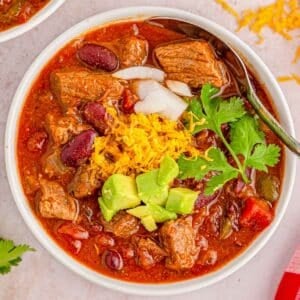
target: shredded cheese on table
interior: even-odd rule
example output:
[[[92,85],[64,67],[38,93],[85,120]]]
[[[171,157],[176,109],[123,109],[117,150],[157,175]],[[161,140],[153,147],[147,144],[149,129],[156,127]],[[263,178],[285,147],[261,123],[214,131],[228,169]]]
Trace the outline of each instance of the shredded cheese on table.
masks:
[[[176,160],[183,153],[189,153],[190,157],[205,155],[193,146],[193,138],[191,132],[184,128],[179,128],[178,122],[171,121],[161,115],[155,114],[146,115],[142,114],[118,115],[114,107],[107,107],[107,111],[113,117],[113,125],[110,133],[106,136],[96,137],[94,144],[94,150],[91,161],[91,165],[98,170],[102,178],[105,179],[111,175],[116,173],[120,173],[126,175],[134,175],[154,169],[159,167],[160,163],[164,156],[168,155]]]
[[[298,0],[277,0],[271,4],[259,7],[256,9],[248,9],[243,11],[240,15],[224,0],[214,0],[219,4],[228,12],[236,18],[238,25],[238,30],[246,26],[259,37],[258,43],[261,43],[263,41],[263,37],[261,33],[262,29],[266,27],[270,28],[273,31],[280,34],[288,40],[292,39],[290,32],[300,28],[300,9]]]
[[[293,61],[293,63],[297,63],[300,59],[300,45],[296,50],[295,55]]]
[[[215,0],[218,4],[222,6],[222,8],[237,19],[239,19],[239,13],[231,6],[225,1],[227,0]]]
[[[290,74],[292,75],[282,76],[277,77],[277,79],[280,83],[281,82],[294,81],[292,80],[296,81],[296,83],[300,84],[300,76],[296,74]]]

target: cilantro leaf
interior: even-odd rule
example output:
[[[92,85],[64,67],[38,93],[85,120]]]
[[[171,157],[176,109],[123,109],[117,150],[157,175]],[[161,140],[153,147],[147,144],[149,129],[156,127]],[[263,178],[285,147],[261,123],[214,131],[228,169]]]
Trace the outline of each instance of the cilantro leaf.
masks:
[[[189,129],[192,133],[194,135],[202,130],[207,128],[207,125],[206,118],[202,110],[203,109],[201,103],[196,99],[192,99],[188,106],[187,111],[190,115],[189,117],[191,118],[190,120],[186,120],[186,127],[189,127]]]
[[[249,115],[247,115],[242,118],[236,122],[231,124],[231,130],[230,134],[231,138],[231,146],[233,150],[234,150],[236,154],[242,154],[246,160],[251,154],[253,147],[257,144],[264,143],[264,136],[263,132],[259,130],[257,119],[256,119]]]
[[[220,149],[216,148],[211,148],[208,153],[209,159],[198,157],[190,159],[183,156],[179,158],[178,163],[180,171],[180,177],[183,179],[188,178],[203,179],[210,171],[214,174],[207,182],[205,192],[208,195],[212,194],[230,180],[236,178],[240,175],[246,183],[250,180],[246,174],[246,167],[252,167],[260,170],[267,171],[267,166],[273,166],[279,161],[280,149],[277,145],[266,145],[264,133],[260,130],[257,118],[249,115],[246,111],[244,105],[243,100],[237,97],[231,97],[227,101],[218,96],[219,90],[208,83],[202,87],[200,97],[192,99],[188,108],[188,112],[192,118],[185,123],[190,126],[190,131],[195,134],[205,129],[210,129],[220,138],[234,162],[234,167],[228,162],[226,157]],[[222,130],[222,125],[226,123],[230,125],[230,143],[225,137]]]
[[[232,97],[228,100],[218,100],[220,101],[218,107],[217,113],[215,117],[216,119],[216,124],[219,126],[225,123],[233,122],[239,119],[240,118],[245,114],[245,110],[244,105],[242,99],[241,99],[237,97]]]
[[[204,178],[204,176],[210,171],[207,167],[208,161],[201,157],[192,158],[188,158],[183,155],[181,155],[178,160],[177,162],[179,167],[179,178],[183,179],[190,178],[195,178],[196,180],[200,180]]]
[[[276,165],[278,163],[280,154],[280,147],[276,145],[272,144],[268,145],[268,146],[264,144],[260,144],[255,147],[253,152],[249,158],[247,160],[247,166],[249,166],[255,168],[255,169],[267,172],[267,166],[272,167]]]
[[[179,157],[178,163],[180,171],[179,176],[181,179],[192,178],[199,180],[203,179],[208,173],[212,171],[217,173],[217,175],[213,175],[207,183],[205,190],[205,194],[209,195],[213,194],[216,190],[220,188],[227,182],[232,179],[237,177],[239,172],[236,168],[232,167],[228,162],[224,154],[220,149],[216,148],[211,148],[208,152],[209,159],[207,160],[201,157],[198,157],[194,159],[190,159],[183,156]]]
[[[267,166],[274,166],[278,162],[280,153],[280,148],[274,144],[266,145],[264,134],[260,131],[257,119],[254,118],[248,115],[247,115],[231,125],[231,146],[236,154],[242,154],[244,158],[243,165],[244,171],[248,167],[252,167],[259,170],[267,172]]]
[[[192,133],[195,134],[199,132],[204,129],[210,129],[219,134],[221,129],[222,124],[235,121],[243,116],[246,112],[243,103],[242,99],[236,97],[232,97],[228,100],[224,100],[221,98],[216,96],[219,91],[218,89],[209,84],[203,86],[201,92],[200,99],[192,99],[190,103],[188,108],[188,112],[192,113],[193,119],[187,122],[191,129],[191,123],[194,122]],[[202,119],[206,121],[201,123],[200,123]]]
[[[224,186],[224,184],[238,176],[238,171],[236,170],[231,170],[233,171],[228,170],[218,175],[213,176],[207,183],[205,189],[204,193],[208,196],[214,194],[216,191]]]
[[[5,274],[10,272],[12,266],[16,266],[22,261],[21,257],[25,252],[30,251],[35,251],[34,249],[27,245],[21,245],[15,246],[13,242],[14,241],[0,239],[0,274]]]

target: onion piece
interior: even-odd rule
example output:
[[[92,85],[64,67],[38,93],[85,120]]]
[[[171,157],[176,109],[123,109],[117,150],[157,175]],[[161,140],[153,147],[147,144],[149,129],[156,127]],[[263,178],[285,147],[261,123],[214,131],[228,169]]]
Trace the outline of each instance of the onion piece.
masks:
[[[181,96],[192,97],[193,95],[189,86],[185,83],[180,81],[172,80],[166,80],[165,82],[167,87],[173,92],[178,95]]]
[[[143,80],[135,82],[134,87],[136,93],[141,100],[134,105],[135,112],[140,113],[148,114],[155,113],[159,113],[172,120],[177,120],[185,110],[188,104],[184,101],[178,96],[165,87],[153,80]]]
[[[133,66],[135,67],[131,67],[120,70],[112,74],[113,77],[126,80],[137,79],[152,79],[160,82],[164,81],[164,79],[166,75],[162,70],[156,68],[144,66]]]

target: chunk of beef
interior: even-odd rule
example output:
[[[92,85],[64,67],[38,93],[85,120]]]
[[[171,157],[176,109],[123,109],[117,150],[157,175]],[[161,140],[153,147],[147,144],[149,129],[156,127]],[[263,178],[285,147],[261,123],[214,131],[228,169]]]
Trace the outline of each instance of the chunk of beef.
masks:
[[[61,103],[64,108],[78,105],[82,101],[93,101],[98,100],[105,95],[108,98],[118,99],[121,95],[123,91],[123,87],[119,81],[111,76],[111,75],[99,73],[95,73],[84,71],[57,71],[52,73],[50,78],[51,84],[51,88],[53,92],[56,97]]]
[[[76,199],[67,194],[64,190],[63,187],[56,182],[42,179],[40,181],[40,189],[41,191],[39,197],[39,202],[38,204],[41,215],[46,218],[55,218],[67,220],[74,220],[76,217],[78,209],[78,205]]]
[[[167,253],[154,241],[151,238],[147,237],[134,237],[133,241],[135,246],[135,251],[137,255],[136,260],[138,265],[145,269],[149,269],[155,265],[157,263],[163,260],[167,255]]]
[[[158,61],[167,74],[169,79],[179,80],[186,83],[194,88],[198,88],[206,83],[210,83],[218,87],[225,85],[228,81],[226,74],[225,66],[221,61],[217,59],[210,44],[205,41],[199,40],[198,41],[192,40],[191,41],[179,42],[160,46],[155,49],[155,54]]]
[[[72,116],[65,116],[61,117],[51,113],[46,114],[46,128],[52,140],[55,145],[61,145],[66,144],[73,135],[76,135],[89,128],[89,126],[84,124],[74,117]]]
[[[82,198],[93,195],[101,185],[101,181],[100,179],[99,172],[95,169],[91,168],[89,165],[85,164],[78,168],[76,173],[69,185],[68,188],[69,192],[75,194],[73,195],[77,198]]]
[[[184,217],[164,223],[160,230],[160,236],[163,246],[165,250],[168,254],[166,261],[166,267],[170,269],[177,270],[188,269],[192,267],[195,263],[199,254],[200,249],[196,242],[196,234],[192,226],[192,217],[190,216],[188,217]]]
[[[136,36],[129,36],[118,40],[116,43],[117,53],[120,61],[121,67],[126,67],[142,65],[146,62],[148,54],[148,41],[143,38]]]
[[[65,166],[62,162],[60,158],[60,149],[57,148],[48,153],[46,153],[44,157],[42,159],[43,170],[45,174],[47,174],[49,178],[60,177],[66,174],[72,170],[72,169]]]
[[[128,36],[118,39],[112,41],[107,43],[101,43],[106,47],[113,51],[117,56],[119,60],[120,66],[122,68],[133,66],[143,65],[146,61],[148,56],[148,51],[149,47],[148,45],[148,41],[142,37],[131,35],[133,36]]]
[[[140,224],[139,220],[135,217],[123,211],[122,211],[113,217],[113,219],[109,222],[104,221],[106,220],[102,220],[102,223],[106,232],[112,232],[115,236],[123,238],[127,238],[132,235],[136,233],[139,230]]]

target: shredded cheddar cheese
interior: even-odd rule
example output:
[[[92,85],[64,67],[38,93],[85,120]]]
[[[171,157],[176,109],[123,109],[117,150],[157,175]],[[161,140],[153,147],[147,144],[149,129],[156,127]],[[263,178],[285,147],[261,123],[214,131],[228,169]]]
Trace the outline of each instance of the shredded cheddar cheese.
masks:
[[[228,12],[236,18],[238,25],[238,30],[246,26],[259,37],[258,43],[261,43],[263,41],[263,37],[261,31],[266,27],[277,33],[281,34],[282,36],[288,40],[292,40],[291,31],[292,31],[300,28],[300,8],[298,0],[277,0],[273,3],[268,5],[262,6],[256,9],[248,9],[243,11],[240,15],[224,0],[214,0],[219,4]]]
[[[95,138],[93,155],[91,161],[91,165],[99,170],[101,177],[105,179],[115,173],[119,173],[127,175],[133,175],[157,168],[165,155],[178,159],[181,154],[188,152],[190,156],[206,155],[193,146],[193,140],[191,132],[184,128],[179,128],[178,122],[168,120],[168,119],[157,114],[146,115],[142,114],[118,115],[115,109],[111,107],[107,107],[107,111],[113,117],[113,125],[109,135]]]

